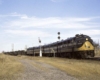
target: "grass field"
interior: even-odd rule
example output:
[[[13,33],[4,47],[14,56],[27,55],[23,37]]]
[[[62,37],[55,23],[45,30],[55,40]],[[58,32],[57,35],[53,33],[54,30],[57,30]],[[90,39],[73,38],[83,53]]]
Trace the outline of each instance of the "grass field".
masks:
[[[15,60],[14,56],[4,55],[5,54],[0,54],[0,80],[16,80],[16,77],[20,76],[17,74],[20,73],[22,70],[22,64],[19,62]]]
[[[69,75],[73,76],[79,79],[80,80],[100,80],[100,61],[96,61],[84,60],[70,59],[59,58],[55,58],[41,57],[43,58],[37,57],[25,57],[32,60],[35,60],[41,62],[47,63],[58,68],[59,69],[65,72]],[[25,58],[24,56],[23,58]]]
[[[17,74],[21,72],[22,72],[23,65],[17,60],[25,59],[29,59],[34,61],[35,59],[38,63],[39,62],[47,63],[63,71],[67,74],[75,77],[79,79],[80,80],[100,80],[100,61],[86,60],[78,59],[74,59],[60,58],[46,57],[42,57],[26,56],[12,56],[0,54],[0,80],[15,80],[16,77],[20,77]],[[36,64],[35,66],[37,66]]]

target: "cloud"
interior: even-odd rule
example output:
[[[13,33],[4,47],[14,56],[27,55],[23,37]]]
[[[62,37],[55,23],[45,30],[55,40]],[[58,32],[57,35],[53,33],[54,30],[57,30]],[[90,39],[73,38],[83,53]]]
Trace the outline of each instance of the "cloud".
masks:
[[[13,27],[13,26],[17,27],[16,26],[23,28],[34,27],[42,27],[43,28],[44,27],[45,29],[45,26],[53,24],[61,23],[62,21],[58,19],[54,18],[36,18],[34,17],[30,18],[26,16],[21,16],[21,18],[20,19],[8,22],[7,26],[8,25]]]
[[[10,15],[5,15],[6,17],[10,16],[9,19],[9,21],[5,22],[7,23],[2,26],[7,27],[11,27],[15,28],[13,27],[24,28],[58,28],[56,29],[63,28],[67,28],[65,29],[70,28],[87,28],[91,26],[81,23],[84,22],[89,22],[93,19],[91,18],[72,18],[64,17],[66,18],[54,17],[43,18],[33,17],[35,16],[30,17],[24,14],[25,15],[16,14],[18,13],[14,13]],[[11,21],[10,19],[11,17]]]
[[[48,37],[52,36],[48,33],[43,31],[37,30],[6,30],[4,31],[8,34],[11,34],[21,36],[25,36],[25,37],[29,36],[40,37],[38,36],[44,37]]]
[[[100,17],[87,17],[83,18],[77,17],[79,18],[75,17],[71,18],[72,17],[56,17],[40,18],[32,16],[28,16],[24,14],[19,14],[15,12],[13,13],[12,13],[8,15],[3,15],[5,21],[6,18],[8,18],[10,19],[0,25],[4,28],[4,27],[8,30],[4,30],[8,33],[14,34],[18,34],[29,35],[39,33],[36,35],[43,34],[43,35],[47,33],[43,33],[43,32],[48,29],[52,30],[51,29],[55,30],[59,29],[58,30],[62,29],[60,30],[70,30],[79,33],[85,33],[89,34],[90,31],[95,32],[94,34],[96,35],[99,34],[98,30],[94,30],[94,29],[99,27],[97,22],[96,24],[95,21],[92,20],[99,19],[100,19]],[[33,29],[33,31],[31,30],[27,30],[29,29]],[[41,29],[42,30],[37,30],[37,29]],[[75,31],[75,30],[79,30],[80,31]],[[95,23],[95,25],[92,24]],[[90,34],[94,35],[92,33]],[[84,31],[87,30],[89,31]],[[49,36],[48,34],[47,36]],[[43,30],[44,28],[44,31]]]
[[[2,18],[4,18],[11,17],[9,18],[14,17],[22,17],[27,15],[23,14],[19,14],[16,12],[12,12],[14,13],[5,14],[7,15],[2,15],[0,14],[1,19]]]
[[[56,17],[40,18],[32,16],[28,16],[25,14],[19,14],[15,12],[7,15],[3,15],[3,16],[0,20],[2,24],[0,24],[0,26],[4,27],[2,28],[18,29],[16,30],[21,29],[25,29],[32,28],[32,29],[36,28],[49,29],[49,28],[52,29],[52,28],[55,29],[88,29],[97,28],[99,24],[94,21],[96,19],[100,19],[100,17],[88,17],[82,18],[78,17],[80,18],[75,17],[71,18],[72,17]]]
[[[96,29],[94,30],[89,29],[91,30],[81,30],[77,32],[88,34],[86,35],[99,35],[100,34],[100,30]]]

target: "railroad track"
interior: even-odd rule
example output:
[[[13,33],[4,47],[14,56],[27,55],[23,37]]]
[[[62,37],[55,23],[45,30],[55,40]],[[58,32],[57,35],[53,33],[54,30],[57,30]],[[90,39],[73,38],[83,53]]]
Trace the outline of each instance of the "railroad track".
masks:
[[[92,58],[86,58],[86,60],[89,60],[100,61],[100,57],[96,57]]]

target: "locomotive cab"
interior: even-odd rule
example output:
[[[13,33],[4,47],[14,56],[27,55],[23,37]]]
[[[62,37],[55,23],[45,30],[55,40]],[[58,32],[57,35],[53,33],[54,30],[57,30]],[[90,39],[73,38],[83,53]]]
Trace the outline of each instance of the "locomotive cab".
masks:
[[[93,57],[94,57],[94,47],[92,39],[88,36],[84,35],[79,35],[76,37],[77,47],[76,49],[75,47],[75,51],[79,53],[80,57],[84,58]]]

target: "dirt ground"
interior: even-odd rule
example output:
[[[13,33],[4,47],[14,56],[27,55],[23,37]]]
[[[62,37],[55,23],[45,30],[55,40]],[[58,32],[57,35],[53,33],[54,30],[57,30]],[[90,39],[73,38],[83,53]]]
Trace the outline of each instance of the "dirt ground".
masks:
[[[77,79],[68,75],[64,72],[58,69],[57,68],[50,65],[46,63],[41,62],[34,60],[24,59],[20,59],[22,60],[18,60],[23,64],[24,68],[24,71],[18,75],[21,76],[16,79],[19,80],[77,80]]]

